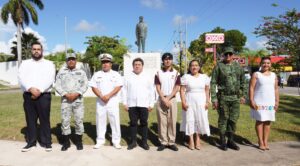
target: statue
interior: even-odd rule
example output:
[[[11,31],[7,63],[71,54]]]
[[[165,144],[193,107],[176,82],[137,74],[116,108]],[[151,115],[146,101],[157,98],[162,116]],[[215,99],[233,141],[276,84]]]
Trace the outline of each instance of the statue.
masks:
[[[143,20],[143,16],[140,16],[139,18],[139,22],[136,26],[136,41],[135,43],[138,47],[138,52],[140,53],[142,53],[140,52],[145,53],[145,42],[147,35],[147,25]]]

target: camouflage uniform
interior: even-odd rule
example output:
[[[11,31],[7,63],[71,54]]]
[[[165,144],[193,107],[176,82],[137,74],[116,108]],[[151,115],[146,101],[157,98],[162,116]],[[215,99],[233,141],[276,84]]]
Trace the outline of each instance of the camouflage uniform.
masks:
[[[212,102],[218,102],[218,111],[219,117],[218,122],[218,126],[220,133],[221,149],[227,150],[227,146],[238,151],[239,147],[235,144],[233,140],[233,136],[236,130],[236,124],[239,117],[240,111],[240,98],[245,96],[245,82],[244,71],[237,62],[234,62],[226,64],[223,62],[219,62],[215,67],[212,73],[211,86],[211,94]],[[225,136],[226,132],[228,137],[228,141],[226,145],[226,140]]]
[[[244,71],[237,62],[233,62],[230,64],[226,64],[223,62],[219,62],[213,70],[212,74],[211,85],[211,94],[212,102],[218,101],[219,106],[218,111],[219,115],[218,124],[219,129],[221,134],[225,134],[225,132],[236,132],[236,124],[239,117],[240,107],[240,98],[245,96],[245,84]],[[216,92],[216,87],[218,88],[218,92]]]
[[[70,123],[71,117],[71,113],[75,114],[74,115],[75,123],[75,130],[76,134],[81,135],[83,134],[84,130],[83,121],[84,113],[83,96],[82,98],[83,93],[87,90],[88,84],[88,80],[86,74],[83,70],[75,68],[76,69],[71,70],[65,67],[64,68],[60,70],[56,78],[55,88],[58,93],[62,96],[61,112],[62,120],[62,124],[61,128],[62,132],[63,135],[67,135],[71,134]],[[63,96],[67,94],[68,93],[78,93],[81,95],[75,101],[71,102],[67,101],[67,99]]]

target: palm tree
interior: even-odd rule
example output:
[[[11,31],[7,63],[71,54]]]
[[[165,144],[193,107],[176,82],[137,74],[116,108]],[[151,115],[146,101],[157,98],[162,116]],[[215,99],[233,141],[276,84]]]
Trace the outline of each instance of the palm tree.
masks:
[[[27,59],[29,59],[31,56],[31,44],[37,42],[38,42],[39,39],[32,33],[28,33],[28,34],[24,32],[23,32],[21,37],[22,53],[22,60]],[[13,46],[11,48],[11,53],[15,55],[15,59],[17,59],[17,47],[18,43],[15,41],[13,41]]]
[[[33,5],[36,5],[41,11],[44,7],[42,0],[10,0],[5,4],[3,6],[1,12],[1,17],[5,25],[7,23],[10,15],[14,23],[17,27],[17,41],[18,65],[22,64],[21,63],[22,58],[21,53],[21,28],[25,27],[24,26],[24,22],[28,27],[30,20],[29,13],[34,24],[38,25],[38,17],[37,12]]]

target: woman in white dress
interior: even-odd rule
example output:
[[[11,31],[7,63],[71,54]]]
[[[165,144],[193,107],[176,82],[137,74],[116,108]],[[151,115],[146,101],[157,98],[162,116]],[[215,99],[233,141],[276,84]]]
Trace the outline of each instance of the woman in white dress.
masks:
[[[270,71],[271,67],[271,59],[268,57],[263,57],[261,60],[261,67],[260,71],[253,73],[252,77],[250,81],[249,93],[251,112],[251,117],[256,120],[255,129],[256,129],[256,133],[258,137],[258,148],[262,150],[269,150],[268,141],[270,130],[271,121],[275,121],[275,113],[278,109],[279,104],[278,81],[275,73]]]
[[[189,149],[193,150],[194,149],[200,150],[200,138],[199,134],[203,134],[210,135],[210,131],[208,117],[209,93],[209,87],[210,81],[209,77],[205,74],[200,74],[200,63],[196,60],[192,60],[189,64],[189,73],[184,75],[182,78],[181,83],[180,95],[182,103],[182,121],[181,125],[180,130],[185,132],[186,135],[189,136]],[[195,143],[194,140],[194,135],[195,137]]]

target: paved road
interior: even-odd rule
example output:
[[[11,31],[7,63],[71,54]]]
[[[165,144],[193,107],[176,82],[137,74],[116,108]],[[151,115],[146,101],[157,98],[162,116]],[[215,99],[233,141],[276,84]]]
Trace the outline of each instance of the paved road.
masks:
[[[28,152],[21,152],[21,147],[24,147],[24,142],[8,141],[0,140],[0,145],[1,149],[0,154],[0,165],[31,166],[48,166],[60,165],[64,166],[68,165],[77,166],[93,166],[97,165],[108,166],[114,166],[118,165],[129,166],[152,166],[159,165],[171,166],[222,165],[300,165],[300,142],[280,142],[270,144],[270,151],[261,151],[254,147],[241,145],[241,150],[239,151],[228,150],[227,152],[222,151],[215,147],[210,145],[204,145],[200,151],[196,150],[191,151],[185,147],[181,146],[180,145],[178,153],[167,149],[162,152],[157,152],[155,147],[150,147],[150,151],[146,151],[138,147],[130,152],[124,146],[120,151],[110,146],[105,146],[96,150],[92,148],[92,145],[85,145],[83,151],[77,151],[74,145],[66,152],[60,151],[60,144],[53,144],[53,152],[46,152],[43,148],[39,147]]]
[[[279,90],[280,94],[284,94],[296,96],[300,96],[299,91],[297,87],[283,87],[285,88],[280,88]]]

